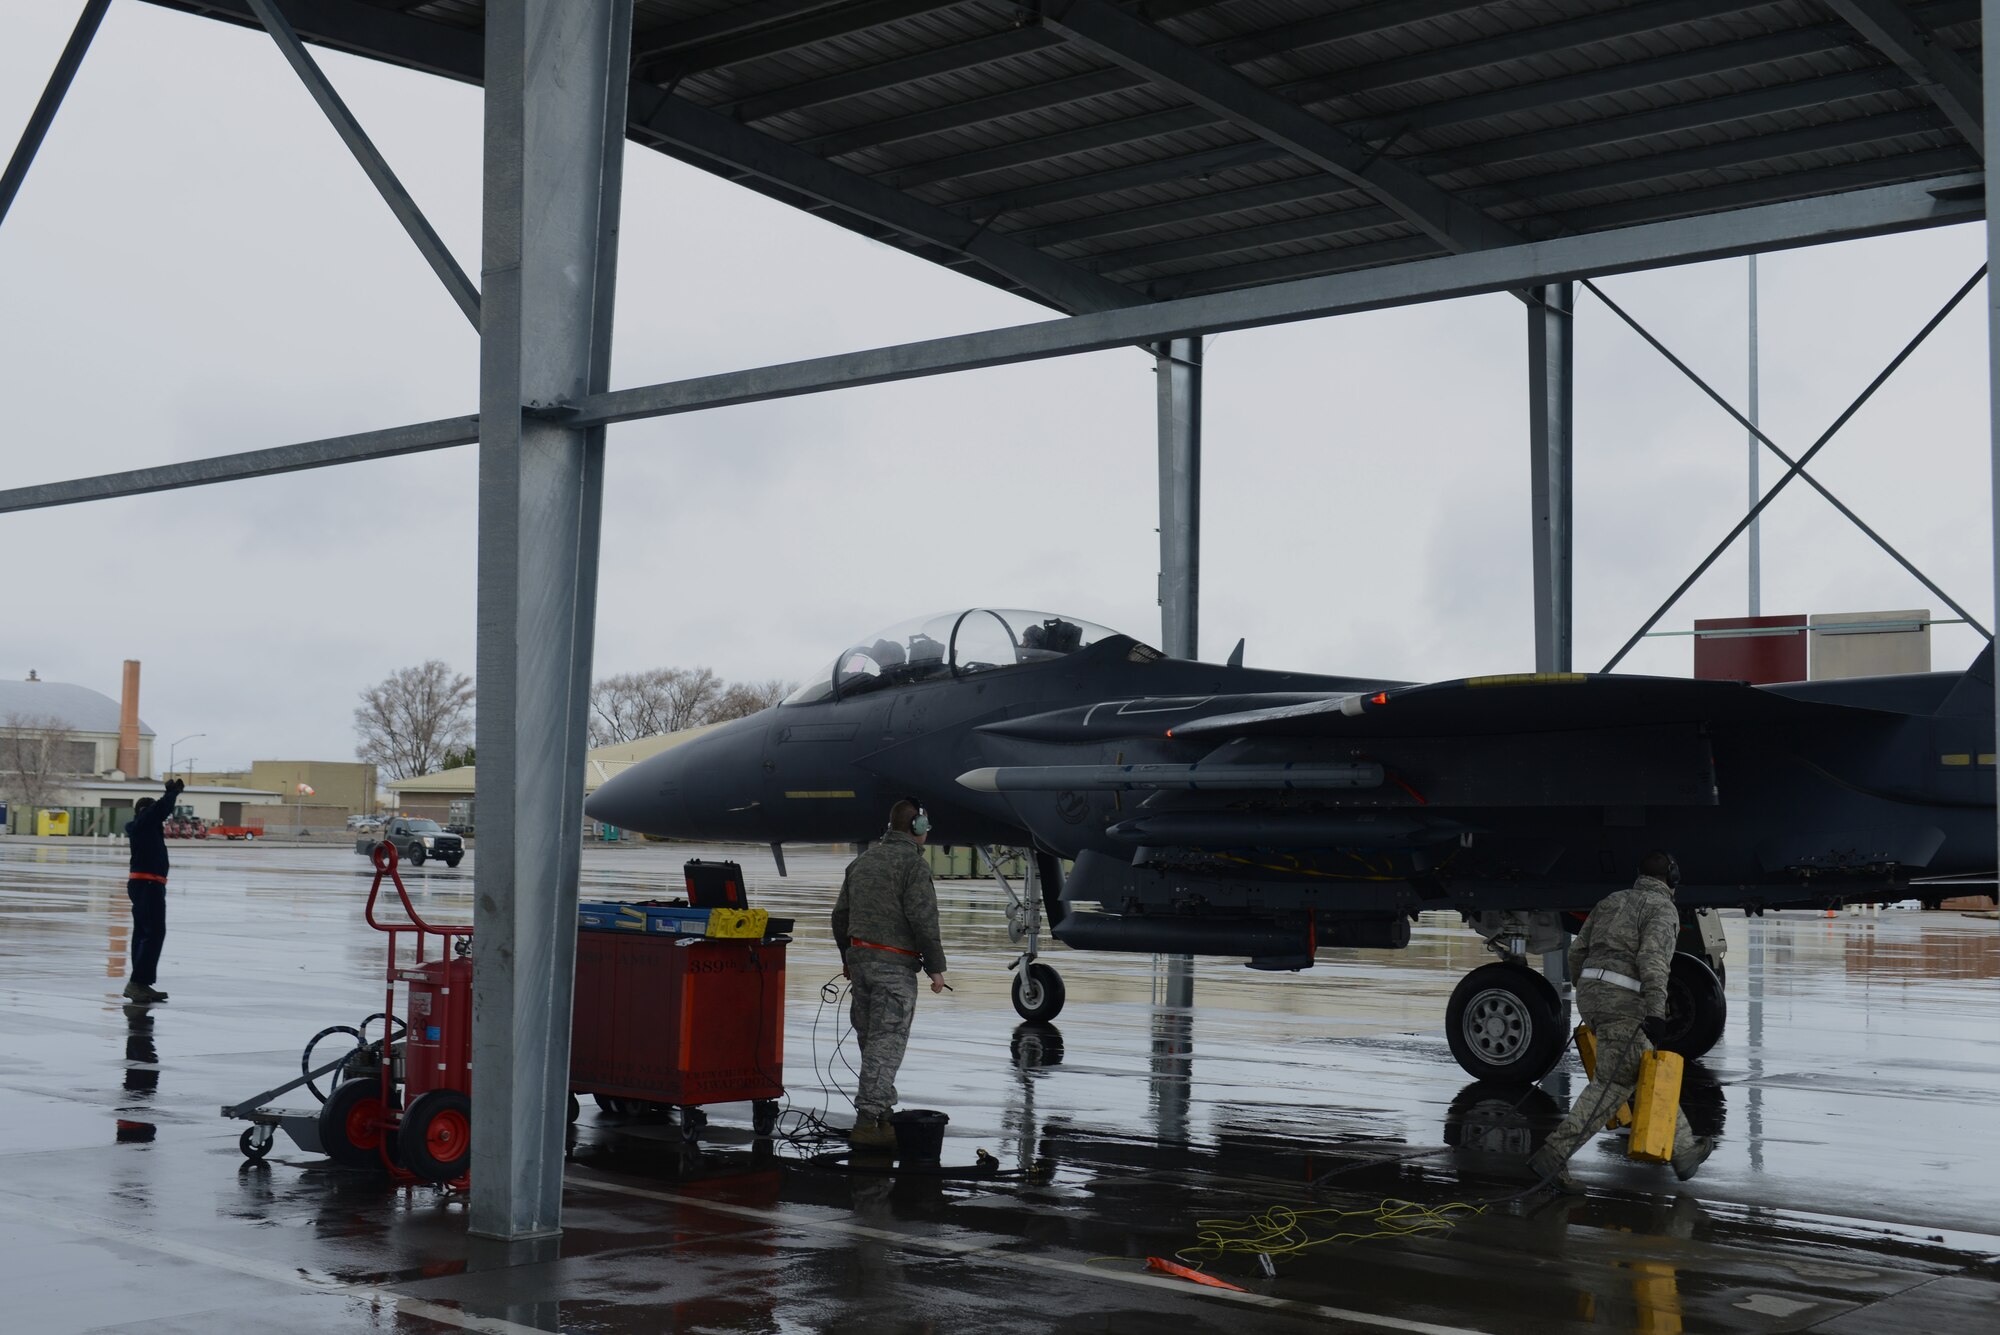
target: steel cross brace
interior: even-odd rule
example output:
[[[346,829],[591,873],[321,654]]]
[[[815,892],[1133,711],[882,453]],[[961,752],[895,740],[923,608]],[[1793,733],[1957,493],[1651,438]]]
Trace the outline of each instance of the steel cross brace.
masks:
[[[88,0],[25,127],[14,151],[0,177],[0,222],[3,222],[105,14],[110,0]]]
[[[1585,279],[1582,285],[1728,414],[1749,431],[1752,437],[1770,450],[1840,513],[1955,613],[1989,640],[1994,637],[1977,619],[1813,476],[1730,402],[1591,280]]]
[[[1977,287],[1988,271],[1983,263],[1798,459],[1788,461],[1788,470],[1727,534],[1611,658],[1600,671],[1610,673],[1652,628],[1794,478],[1803,475],[1804,466],[1835,436],[1965,298]],[[1924,583],[1991,641],[1994,636],[1925,578]],[[1762,441],[1784,457],[1762,432],[1751,426]],[[1749,421],[1730,410],[1745,427]],[[1915,571],[1906,561],[1905,568]]]
[[[327,78],[273,0],[247,0],[251,7],[375,187],[475,330],[480,330],[480,294]]]

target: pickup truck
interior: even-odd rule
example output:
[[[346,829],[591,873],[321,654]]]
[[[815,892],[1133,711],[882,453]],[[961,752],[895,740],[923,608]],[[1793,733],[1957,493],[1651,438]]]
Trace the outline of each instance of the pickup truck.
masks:
[[[370,837],[356,840],[356,853],[369,856],[378,844],[385,841],[396,846],[400,858],[415,866],[421,866],[430,858],[440,859],[449,867],[457,868],[464,855],[464,844],[461,836],[446,833],[434,820],[397,817],[390,820],[379,838]]]

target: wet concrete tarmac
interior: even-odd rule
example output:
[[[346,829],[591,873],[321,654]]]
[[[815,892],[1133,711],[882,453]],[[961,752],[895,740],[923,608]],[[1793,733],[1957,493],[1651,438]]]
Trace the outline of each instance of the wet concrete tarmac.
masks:
[[[1572,1060],[1532,1091],[1469,1084],[1439,1032],[1450,986],[1485,957],[1476,938],[1439,918],[1403,953],[1327,952],[1309,975],[1272,977],[1205,961],[1192,1015],[1154,1005],[1150,958],[1053,954],[1070,994],[1055,1026],[1019,1026],[1006,999],[1008,949],[998,889],[988,882],[940,883],[955,994],[924,997],[901,1086],[905,1104],[948,1111],[947,1164],[996,1155],[1002,1175],[980,1182],[853,1175],[804,1166],[806,1147],[753,1141],[747,1106],[720,1106],[694,1155],[668,1120],[584,1110],[574,1134],[562,1238],[510,1247],[467,1238],[462,1201],[335,1169],[282,1138],[265,1164],[246,1164],[218,1108],[295,1075],[305,1038],[380,1007],[381,938],[360,923],[366,864],[342,849],[177,846],[159,1007],[126,1006],[122,849],[0,842],[0,1330],[25,1332],[444,1331],[1239,1331],[1962,1331],[2000,1328],[2000,1158],[1989,1149],[2000,1078],[2000,931],[1993,922],[1914,912],[1728,920],[1728,1032],[1689,1078],[1689,1116],[1722,1142],[1698,1180],[1684,1187],[1602,1138],[1576,1160],[1588,1197],[1513,1203],[1514,1167],[1582,1086]],[[786,1070],[793,1106],[846,1124],[844,1024],[820,993],[839,966],[819,927],[845,858],[796,851],[783,882],[760,851],[740,851],[759,902],[802,923],[790,960]],[[674,890],[689,847],[588,850],[586,895],[637,899]],[[1200,1246],[1259,1215],[1314,1244],[1271,1257]],[[470,915],[470,865],[411,873],[427,912]],[[1144,1257],[1178,1255],[1243,1290],[1213,1290],[1144,1270]],[[1397,1224],[1373,1213],[1389,1197],[1407,1202]]]

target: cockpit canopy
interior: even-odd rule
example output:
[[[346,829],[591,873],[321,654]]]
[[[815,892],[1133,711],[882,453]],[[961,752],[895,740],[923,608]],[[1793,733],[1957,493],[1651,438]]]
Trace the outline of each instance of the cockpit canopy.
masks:
[[[809,704],[908,683],[992,671],[1063,657],[1118,633],[1105,627],[1072,617],[1026,610],[982,608],[912,619],[860,640],[837,657],[830,670],[819,672],[783,702],[787,705]]]

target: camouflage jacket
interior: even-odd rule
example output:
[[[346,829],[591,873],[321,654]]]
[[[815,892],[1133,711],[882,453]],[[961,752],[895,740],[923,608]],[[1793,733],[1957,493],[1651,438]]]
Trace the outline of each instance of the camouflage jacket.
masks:
[[[831,918],[832,932],[845,964],[850,940],[859,940],[912,953],[877,952],[938,975],[946,971],[934,886],[920,845],[912,835],[892,829],[848,866]]]
[[[1665,1016],[1667,1007],[1666,992],[1672,957],[1679,936],[1680,919],[1671,888],[1656,878],[1641,875],[1630,889],[1615,891],[1597,904],[1569,947],[1570,973],[1581,984],[1584,969],[1600,968],[1640,980],[1643,990],[1636,994],[1624,989],[1616,989],[1642,1007],[1645,1016]],[[1624,1010],[1624,1004],[1616,997],[1605,997]]]

